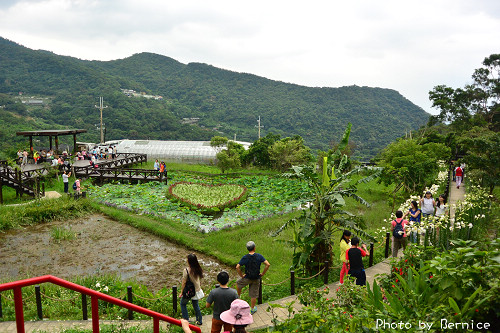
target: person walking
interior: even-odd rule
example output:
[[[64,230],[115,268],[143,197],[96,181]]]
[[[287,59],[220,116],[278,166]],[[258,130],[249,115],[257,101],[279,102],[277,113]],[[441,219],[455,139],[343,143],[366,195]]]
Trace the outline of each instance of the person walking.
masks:
[[[241,278],[237,282],[237,292],[239,297],[243,288],[248,285],[249,287],[249,295],[251,299],[251,314],[254,314],[258,309],[255,307],[257,298],[259,294],[261,277],[265,275],[271,264],[260,254],[255,252],[255,243],[252,241],[247,242],[246,247],[249,253],[242,257],[242,258],[236,266],[236,269]],[[264,270],[260,274],[260,267],[263,262],[265,265]],[[242,273],[241,266],[245,266],[245,274]]]
[[[463,169],[459,166],[458,165],[455,169],[456,182],[457,188],[458,190],[460,187],[462,182],[463,176]]]
[[[365,243],[364,245],[363,243],[360,249],[359,245],[360,239],[354,236],[351,241],[351,248],[346,251],[346,259],[349,264],[349,269],[348,274],[356,278],[356,285],[360,285],[362,286],[366,285],[366,274],[363,266],[362,257],[369,256]]]
[[[63,173],[62,177],[64,186],[64,193],[66,193],[66,195],[69,191],[69,177],[71,176],[71,172],[67,173],[66,170]]]
[[[221,313],[227,310],[229,310],[233,301],[239,298],[236,290],[228,287],[227,284],[229,280],[229,275],[226,271],[221,271],[217,276],[217,281],[219,282],[220,286],[212,290],[207,298],[206,303],[206,308],[209,308],[213,303],[214,307],[211,330],[211,333],[220,333],[223,327],[225,333],[233,329],[232,324],[223,322],[220,317]]]
[[[345,275],[347,275],[348,271],[348,265],[346,257],[346,253],[347,251],[351,246],[350,240],[351,236],[351,232],[348,230],[344,230],[339,243],[340,251],[340,260],[341,260],[343,264],[340,272],[340,276],[339,283],[343,285]]]
[[[405,228],[409,223],[408,221],[404,219],[402,211],[398,210],[396,213],[396,219],[391,222],[391,231],[393,235],[392,239],[393,243],[393,247],[392,256],[397,257],[399,248],[403,247],[403,250],[406,249],[407,241],[407,236]]]
[[[199,305],[199,300],[204,296],[201,287],[201,280],[203,277],[203,272],[195,254],[188,254],[187,259],[188,267],[183,270],[181,289],[182,293],[180,302],[182,317],[187,320],[189,320],[189,315],[187,309],[187,303],[191,300],[195,312],[196,320],[196,325],[202,325],[202,317]],[[192,282],[196,293],[194,296],[190,297],[183,292],[188,281]]]

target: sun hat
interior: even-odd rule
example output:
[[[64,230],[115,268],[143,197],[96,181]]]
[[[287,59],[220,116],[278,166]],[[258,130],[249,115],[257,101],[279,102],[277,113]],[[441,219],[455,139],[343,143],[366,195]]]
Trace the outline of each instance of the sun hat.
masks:
[[[220,314],[220,319],[225,322],[232,325],[248,325],[253,323],[253,318],[250,312],[250,307],[247,302],[240,299],[237,299],[232,302],[229,310],[225,311]]]

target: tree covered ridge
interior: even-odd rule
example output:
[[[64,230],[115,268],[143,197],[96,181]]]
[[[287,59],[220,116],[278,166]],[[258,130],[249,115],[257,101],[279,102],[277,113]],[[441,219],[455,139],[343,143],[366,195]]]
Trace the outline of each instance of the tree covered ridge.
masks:
[[[414,130],[426,123],[429,115],[394,90],[354,86],[337,88],[314,88],[276,81],[250,74],[234,72],[199,63],[183,64],[171,58],[151,53],[141,53],[122,59],[110,61],[85,61],[70,57],[59,56],[46,51],[35,51],[0,38],[0,93],[16,94],[20,91],[54,97],[48,110],[30,115],[61,124],[94,130],[98,112],[91,111],[98,96],[103,96],[107,105],[107,139],[138,138],[165,139],[194,139],[203,140],[212,137],[214,128],[231,138],[235,133],[239,140],[253,141],[257,139],[256,119],[260,116],[263,121],[263,134],[272,132],[283,137],[298,135],[303,137],[307,145],[314,149],[327,149],[330,142],[338,140],[348,122],[354,123],[351,138],[356,145],[356,157],[371,158],[383,147],[409,130]],[[165,97],[163,102],[126,97],[120,92],[120,88],[131,89]],[[181,124],[179,119],[192,117],[201,118],[197,126]]]

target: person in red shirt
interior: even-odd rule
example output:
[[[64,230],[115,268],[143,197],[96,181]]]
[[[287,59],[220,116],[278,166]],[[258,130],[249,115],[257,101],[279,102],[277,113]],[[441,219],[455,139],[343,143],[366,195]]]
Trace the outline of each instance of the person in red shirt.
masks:
[[[461,167],[459,166],[455,168],[455,173],[457,189],[459,189],[462,182],[463,176],[463,171]]]
[[[346,259],[349,263],[349,269],[348,274],[356,278],[356,285],[366,285],[366,276],[365,271],[363,265],[362,258],[369,255],[366,248],[365,244],[362,245],[362,248],[359,247],[359,238],[353,237],[351,240],[351,248],[346,251]]]

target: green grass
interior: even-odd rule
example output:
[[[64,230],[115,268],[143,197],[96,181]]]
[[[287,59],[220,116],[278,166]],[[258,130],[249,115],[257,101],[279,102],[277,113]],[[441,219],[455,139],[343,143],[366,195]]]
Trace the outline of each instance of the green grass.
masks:
[[[68,240],[72,240],[76,238],[76,233],[69,228],[70,229],[63,227],[55,227],[51,228],[51,236],[53,240],[57,243],[59,243],[62,241]]]
[[[366,224],[366,231],[371,232],[384,226],[389,227],[383,220],[390,217],[392,210],[392,206],[388,203],[393,189],[382,184],[378,184],[376,180],[373,180],[367,183],[362,183],[357,186],[358,190],[357,194],[364,199],[370,204],[370,208],[363,205],[351,198],[346,198],[346,210],[358,216],[362,216]],[[354,178],[354,181],[362,177],[360,176]]]
[[[58,199],[34,200],[21,206],[0,206],[0,230],[7,230],[29,225],[37,224],[59,219],[69,219],[74,217],[83,216],[87,214],[91,211],[90,200],[84,199],[75,200],[67,197],[62,197]]]

